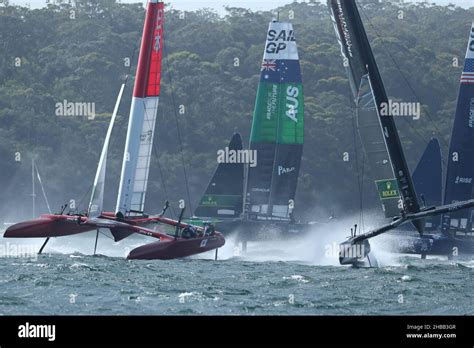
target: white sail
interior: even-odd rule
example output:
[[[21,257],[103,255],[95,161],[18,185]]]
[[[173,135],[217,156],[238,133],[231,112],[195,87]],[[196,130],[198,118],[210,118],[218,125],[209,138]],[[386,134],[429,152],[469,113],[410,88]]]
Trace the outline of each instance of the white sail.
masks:
[[[132,215],[138,212],[143,212],[152,152],[154,134],[160,91],[163,28],[164,20],[164,4],[155,0],[150,0],[148,4],[136,76],[125,147],[116,211],[124,215]]]
[[[123,163],[117,210],[127,215],[131,211],[143,211],[144,207],[152,150],[157,111],[159,99],[157,96],[152,98],[133,98],[132,103],[130,118]]]
[[[113,112],[106,135],[100,158],[94,182],[90,203],[89,202],[88,215],[90,217],[98,217],[102,213],[103,207],[103,200],[105,180],[106,168],[107,155],[110,139],[115,121],[118,111],[125,86],[125,82],[121,87],[115,105]]]

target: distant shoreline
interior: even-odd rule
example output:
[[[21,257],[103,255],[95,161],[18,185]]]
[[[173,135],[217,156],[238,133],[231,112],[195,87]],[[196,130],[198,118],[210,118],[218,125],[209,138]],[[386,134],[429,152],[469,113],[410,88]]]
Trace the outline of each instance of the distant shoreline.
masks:
[[[300,0],[246,0],[172,0],[164,2],[167,4],[172,4],[173,8],[177,10],[194,11],[205,9],[205,8],[214,10],[220,14],[225,13],[224,6],[244,8],[248,8],[254,11],[270,11],[281,6],[288,5],[295,1],[302,3],[308,1]],[[457,6],[467,9],[474,7],[472,0],[431,0],[430,3],[433,2],[438,4],[441,6],[446,6],[453,2]],[[42,8],[46,6],[46,0],[11,0],[9,4],[23,6],[30,4],[30,7],[34,9]],[[122,3],[140,3],[146,4],[146,0],[121,0]],[[406,3],[415,2],[422,2],[422,0],[407,0]],[[326,1],[320,0],[319,2],[324,2]]]

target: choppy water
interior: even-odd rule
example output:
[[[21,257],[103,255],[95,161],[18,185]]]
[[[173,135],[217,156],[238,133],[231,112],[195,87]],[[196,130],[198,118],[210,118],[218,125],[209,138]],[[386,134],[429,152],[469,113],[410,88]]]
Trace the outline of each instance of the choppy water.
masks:
[[[379,254],[380,268],[358,269],[338,266],[336,258],[322,257],[308,241],[297,243],[252,243],[246,256],[239,256],[230,238],[220,255],[221,260],[213,261],[211,252],[198,258],[167,261],[127,261],[123,257],[128,248],[143,244],[143,239],[135,238],[116,245],[102,237],[97,251],[109,256],[88,256],[93,250],[93,235],[54,240],[47,248],[47,254],[38,257],[24,256],[18,245],[31,246],[30,242],[1,239],[0,246],[6,252],[0,259],[0,314],[12,315],[17,314],[77,314],[112,315],[119,314],[142,315],[191,315],[195,314],[254,315],[307,315],[412,314],[455,315],[474,314],[474,261],[449,261],[442,258],[423,260],[414,257]],[[40,246],[42,241],[37,241],[33,248]],[[17,255],[12,254],[17,246]]]

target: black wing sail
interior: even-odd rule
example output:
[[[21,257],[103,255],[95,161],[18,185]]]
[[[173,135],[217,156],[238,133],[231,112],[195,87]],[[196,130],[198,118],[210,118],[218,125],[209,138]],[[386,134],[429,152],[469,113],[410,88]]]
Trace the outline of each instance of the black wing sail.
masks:
[[[389,114],[384,117],[381,111],[383,106],[388,104],[388,98],[374,57],[357,8],[355,0],[329,0],[328,2],[338,35],[339,34],[342,51],[345,57],[349,57],[360,60],[357,65],[350,68],[350,71],[353,76],[352,89],[357,89],[357,95],[362,82],[363,76],[367,76],[368,80],[373,96],[386,148],[387,148],[392,168],[403,203],[404,211],[408,213],[416,213],[420,211],[420,208],[410,173],[405,158],[393,116]],[[423,221],[414,221],[414,224],[419,232],[423,231]],[[354,58],[356,51],[358,58]]]
[[[474,23],[471,29],[460,86],[449,151],[444,203],[449,204],[455,202],[467,200],[473,198],[474,158]],[[451,229],[458,231],[458,233],[472,232],[473,218],[472,210],[465,210],[454,213],[444,215],[443,220],[443,232],[447,232]]]
[[[393,173],[387,148],[386,148],[383,135],[380,130],[380,122],[378,116],[372,91],[370,85],[366,63],[363,57],[359,42],[351,42],[348,44],[343,44],[343,38],[348,38],[347,34],[337,22],[333,11],[331,11],[331,16],[338,40],[341,46],[341,51],[344,65],[350,85],[356,110],[357,130],[368,162],[371,175],[374,180],[385,217],[389,218],[400,215],[400,194],[398,190],[398,185]]]
[[[362,76],[356,102],[356,112],[357,128],[365,154],[368,160],[370,172],[375,181],[376,186],[385,216],[389,218],[400,215],[400,194],[398,190],[398,186],[392,170],[388,153],[383,136],[380,130],[380,125],[372,92],[370,86],[368,75]]]
[[[433,138],[428,144],[412,176],[416,191],[420,198],[423,197],[422,202],[426,207],[441,206],[442,202],[442,166],[441,151],[439,143],[437,139]],[[441,223],[441,216],[433,216],[425,220],[425,227],[427,231],[437,231]]]
[[[238,159],[241,157],[243,147],[241,137],[239,133],[235,133],[227,149],[222,150],[221,157],[226,159],[219,164],[199,204],[194,213],[197,217],[238,217],[242,214],[243,204],[244,163]]]

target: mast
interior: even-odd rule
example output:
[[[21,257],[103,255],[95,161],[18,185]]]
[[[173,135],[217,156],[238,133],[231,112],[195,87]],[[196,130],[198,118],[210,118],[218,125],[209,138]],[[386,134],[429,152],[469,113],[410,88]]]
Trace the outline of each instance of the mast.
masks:
[[[412,180],[404,154],[394,119],[392,115],[383,116],[381,110],[384,105],[388,105],[388,98],[374,57],[357,8],[355,0],[329,0],[328,3],[338,31],[341,35],[341,46],[344,54],[352,57],[354,51],[358,52],[362,60],[362,65],[358,68],[362,69],[361,76],[366,75],[372,92],[385,144],[389,155],[393,173],[396,179],[403,203],[404,213],[416,213],[420,211],[420,207]],[[413,223],[419,232],[423,233],[423,221],[415,220]],[[353,89],[358,87],[356,84]]]
[[[473,189],[474,167],[473,161],[474,155],[474,22],[470,31],[464,66],[460,81],[460,85],[449,151],[445,190],[444,200],[444,204],[448,204],[473,198]],[[442,231],[446,233],[452,228],[459,231],[472,231],[472,209],[446,214],[443,217]]]
[[[261,75],[257,93],[253,119],[250,143],[250,150],[257,153],[257,166],[248,166],[245,200],[245,212],[247,217],[251,219],[272,219],[289,221],[291,210],[289,206],[290,201],[294,201],[302,153],[304,138],[304,106],[302,81],[298,54],[292,23],[274,21],[269,24],[264,55],[261,70]]]
[[[32,216],[34,219],[36,215],[35,198],[36,194],[35,193],[35,164],[34,157],[32,157],[31,165],[32,169]]]
[[[148,179],[158,105],[160,92],[161,68],[163,45],[164,4],[155,0],[149,0],[147,7],[134,89],[127,133],[116,211],[126,215],[143,212]]]

